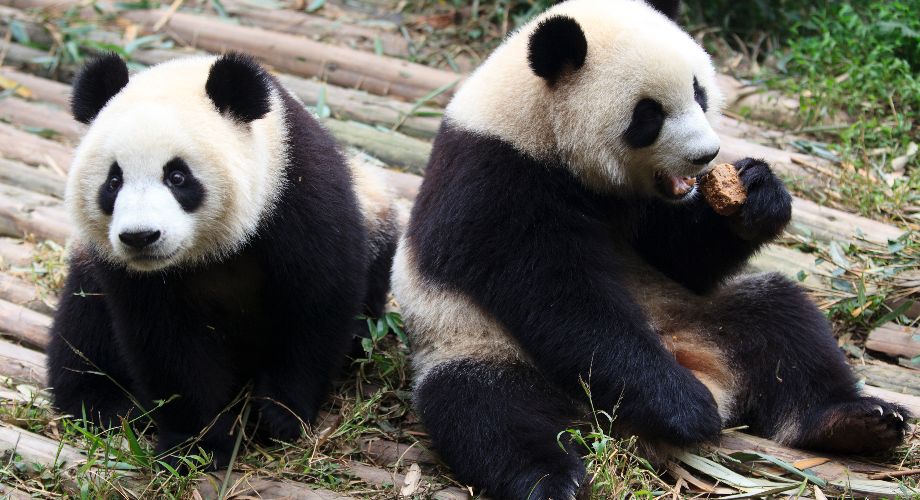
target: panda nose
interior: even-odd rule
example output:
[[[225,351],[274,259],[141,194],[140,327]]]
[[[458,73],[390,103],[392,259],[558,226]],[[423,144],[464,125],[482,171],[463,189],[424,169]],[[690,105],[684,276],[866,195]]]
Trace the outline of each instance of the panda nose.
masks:
[[[161,234],[160,231],[140,231],[138,232],[123,232],[119,234],[119,239],[125,244],[136,249],[141,249],[148,246],[158,240]]]
[[[691,159],[691,163],[695,165],[703,165],[707,164],[713,160],[719,153],[719,149],[717,149],[713,152],[705,155],[692,160]]]

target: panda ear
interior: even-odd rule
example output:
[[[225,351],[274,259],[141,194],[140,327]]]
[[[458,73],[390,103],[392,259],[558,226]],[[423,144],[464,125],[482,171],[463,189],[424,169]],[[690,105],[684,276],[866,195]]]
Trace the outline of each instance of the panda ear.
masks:
[[[529,39],[528,48],[528,58],[530,67],[534,73],[552,84],[567,70],[579,70],[583,65],[587,55],[587,41],[581,26],[573,19],[566,16],[552,16],[541,21]]]
[[[263,117],[271,110],[270,95],[272,86],[270,76],[255,60],[248,56],[237,53],[228,53],[217,59],[211,67],[205,88],[207,94],[220,113],[228,115],[234,119],[247,123]]]
[[[657,10],[676,22],[678,18],[680,10],[680,0],[646,0],[647,3]]]
[[[71,111],[75,119],[86,124],[91,123],[109,100],[127,85],[129,78],[127,66],[119,56],[113,53],[107,53],[93,59],[84,66],[74,80],[71,99]]]

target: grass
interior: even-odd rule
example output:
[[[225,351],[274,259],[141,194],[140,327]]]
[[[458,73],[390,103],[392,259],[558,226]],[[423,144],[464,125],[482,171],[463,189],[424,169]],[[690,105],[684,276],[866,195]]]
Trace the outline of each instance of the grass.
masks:
[[[816,9],[809,18],[795,25],[787,41],[787,53],[777,64],[778,75],[773,81],[774,86],[800,98],[803,130],[812,125],[816,139],[826,142],[841,158],[840,194],[863,214],[893,218],[904,217],[904,209],[917,203],[920,198],[920,158],[915,149],[920,141],[920,29],[920,0],[832,3]],[[845,125],[838,128],[813,126],[827,123]]]

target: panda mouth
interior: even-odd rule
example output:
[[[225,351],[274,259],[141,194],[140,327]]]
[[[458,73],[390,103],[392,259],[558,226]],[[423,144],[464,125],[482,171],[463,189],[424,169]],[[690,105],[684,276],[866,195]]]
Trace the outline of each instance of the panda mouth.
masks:
[[[662,171],[656,171],[655,176],[655,186],[659,193],[665,198],[671,200],[682,200],[689,196],[694,190],[696,186],[696,177],[679,176],[668,174]]]

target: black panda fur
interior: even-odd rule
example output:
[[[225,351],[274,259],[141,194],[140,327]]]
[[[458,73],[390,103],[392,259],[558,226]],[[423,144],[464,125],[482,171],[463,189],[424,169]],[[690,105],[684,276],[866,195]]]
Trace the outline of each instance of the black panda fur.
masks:
[[[71,257],[70,271],[52,329],[49,350],[49,377],[56,409],[106,426],[119,425],[121,418],[135,418],[161,400],[169,400],[152,414],[158,433],[156,452],[175,465],[175,455],[202,448],[214,455],[213,467],[227,466],[235,438],[230,432],[240,404],[232,405],[247,383],[252,383],[253,421],[258,421],[260,436],[293,442],[313,420],[343,362],[364,304],[376,313],[380,312],[387,293],[389,264],[395,244],[393,221],[381,221],[372,245],[346,161],[331,135],[293,98],[252,60],[237,54],[218,59],[215,66],[254,83],[246,91],[266,96],[273,87],[280,95],[287,127],[285,179],[271,215],[261,222],[255,235],[233,254],[219,260],[147,273],[137,273],[101,257],[90,244],[79,246]],[[251,121],[265,114],[265,109],[255,109],[248,94],[223,92],[218,108],[234,119]],[[83,110],[88,106],[102,107],[108,99],[83,102],[80,97],[92,91],[78,88],[73,108],[93,117],[100,111]],[[86,84],[104,77],[84,74],[78,81]],[[86,71],[100,70],[100,65],[91,65]]]

